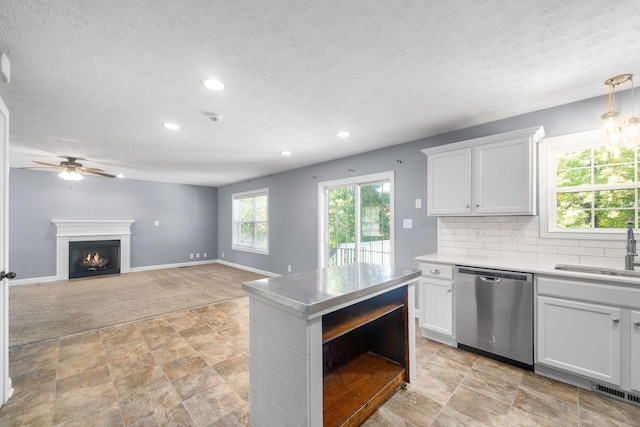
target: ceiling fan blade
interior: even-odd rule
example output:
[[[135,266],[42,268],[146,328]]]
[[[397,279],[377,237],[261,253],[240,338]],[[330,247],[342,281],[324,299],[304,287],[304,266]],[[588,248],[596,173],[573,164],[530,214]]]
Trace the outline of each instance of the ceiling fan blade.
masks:
[[[40,164],[52,167],[54,167],[58,168],[63,167],[59,164],[49,163],[50,162],[36,161],[34,159],[34,162]]]
[[[101,176],[109,178],[115,178],[115,175],[112,175],[104,172],[88,169],[88,170],[86,169],[82,171],[86,173],[87,173]]]
[[[82,167],[83,170],[87,172],[93,171],[98,172],[102,172],[104,173],[105,171],[101,169],[97,168],[92,168]]]

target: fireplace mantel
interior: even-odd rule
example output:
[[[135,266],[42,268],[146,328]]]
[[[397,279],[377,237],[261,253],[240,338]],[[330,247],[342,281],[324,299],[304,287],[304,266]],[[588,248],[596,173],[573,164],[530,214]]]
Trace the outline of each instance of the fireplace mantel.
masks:
[[[120,269],[121,273],[126,273],[130,272],[130,246],[131,226],[135,220],[67,220],[53,219],[52,222],[56,225],[57,229],[56,237],[57,241],[56,258],[56,280],[67,280],[69,277],[69,241],[102,240],[120,240],[121,244],[121,252]]]

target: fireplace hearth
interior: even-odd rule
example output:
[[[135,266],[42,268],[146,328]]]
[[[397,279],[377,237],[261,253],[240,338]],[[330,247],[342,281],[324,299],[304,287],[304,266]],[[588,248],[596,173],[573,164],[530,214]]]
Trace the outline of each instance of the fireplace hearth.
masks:
[[[69,279],[114,274],[120,274],[120,240],[99,240],[97,241],[77,241],[69,242]]]

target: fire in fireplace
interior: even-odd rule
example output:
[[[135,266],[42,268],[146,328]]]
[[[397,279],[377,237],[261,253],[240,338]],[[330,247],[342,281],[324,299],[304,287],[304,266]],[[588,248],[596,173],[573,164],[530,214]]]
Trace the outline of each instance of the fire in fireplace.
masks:
[[[69,279],[111,274],[120,274],[120,240],[104,240],[102,241],[91,241],[69,242]]]

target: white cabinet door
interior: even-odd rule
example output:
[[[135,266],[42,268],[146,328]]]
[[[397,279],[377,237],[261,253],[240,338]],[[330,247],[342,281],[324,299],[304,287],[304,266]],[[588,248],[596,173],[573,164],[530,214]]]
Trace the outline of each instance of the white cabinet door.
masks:
[[[428,215],[440,215],[467,214],[471,213],[471,148],[466,148],[438,153],[428,155],[428,192],[427,199]]]
[[[640,311],[631,311],[631,389],[636,392],[640,392]]]
[[[620,322],[621,310],[613,307],[539,296],[537,309],[538,319],[537,344],[537,358],[539,363],[554,367],[619,386],[621,381],[621,326]]]
[[[420,289],[419,314],[421,327],[449,336],[453,336],[453,298],[452,296],[453,282],[441,280],[429,280],[421,279],[419,283]]]
[[[475,177],[474,183],[475,195],[473,207],[476,214],[535,214],[535,187],[533,153],[533,144],[529,138],[524,137],[519,139],[480,145],[474,148],[474,155]]]

